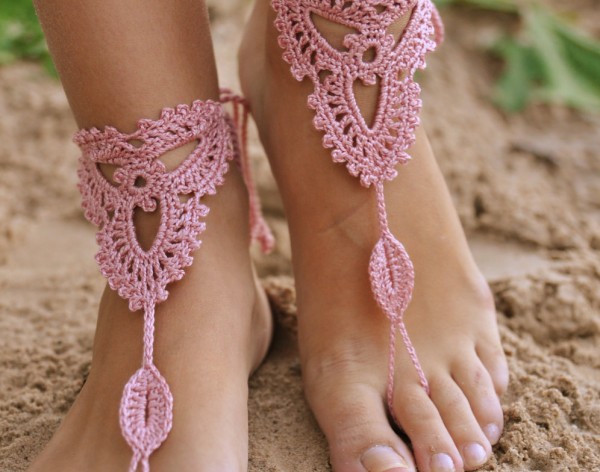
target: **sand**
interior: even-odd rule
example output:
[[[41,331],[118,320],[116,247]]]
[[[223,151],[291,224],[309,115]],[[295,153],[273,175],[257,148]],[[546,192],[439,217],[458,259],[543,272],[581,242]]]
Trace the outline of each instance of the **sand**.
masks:
[[[458,10],[445,12],[449,41],[429,62],[431,70],[422,77],[425,101],[424,120],[476,257],[495,293],[503,342],[511,370],[510,389],[503,401],[506,429],[485,471],[600,471],[600,153],[600,119],[556,107],[534,106],[520,116],[505,116],[489,104],[490,84],[499,66],[481,52],[486,42],[495,35],[502,22],[493,16]],[[81,388],[89,368],[97,302],[103,283],[92,258],[95,251],[92,227],[83,220],[75,187],[76,147],[69,141],[75,126],[59,84],[33,64],[17,64],[0,69],[0,471],[21,472],[49,439]],[[272,300],[279,322],[273,348],[264,364],[251,380],[250,405],[250,471],[255,472],[323,472],[329,470],[326,443],[303,399],[299,361],[295,341],[295,309],[289,240],[280,201],[260,146],[254,138],[250,146],[266,211],[280,246],[271,256],[257,256],[257,264]],[[234,60],[244,1],[214,2],[211,11],[222,83],[236,88]],[[583,16],[593,29],[594,2],[580,2]]]

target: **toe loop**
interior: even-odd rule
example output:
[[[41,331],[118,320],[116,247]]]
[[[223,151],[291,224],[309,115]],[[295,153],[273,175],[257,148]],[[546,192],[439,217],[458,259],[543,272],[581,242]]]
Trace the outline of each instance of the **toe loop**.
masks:
[[[173,416],[173,398],[168,384],[153,362],[154,324],[154,305],[146,306],[144,317],[144,354],[143,365],[128,381],[123,392],[119,413],[121,430],[124,438],[134,453],[130,470],[135,472],[141,459],[143,471],[148,471],[148,458],[164,441],[172,428]]]
[[[420,383],[429,396],[430,391],[429,385],[405,326],[403,319],[403,315],[411,300],[414,286],[414,268],[411,260],[403,245],[393,236],[388,227],[387,216],[384,197],[383,183],[379,182],[376,187],[380,228],[380,238],[372,252],[369,268],[369,272],[373,294],[379,306],[390,321],[389,369],[388,375],[387,399],[389,408],[393,416],[393,398],[395,367],[395,357],[396,331],[400,332],[405,347],[418,375]]]

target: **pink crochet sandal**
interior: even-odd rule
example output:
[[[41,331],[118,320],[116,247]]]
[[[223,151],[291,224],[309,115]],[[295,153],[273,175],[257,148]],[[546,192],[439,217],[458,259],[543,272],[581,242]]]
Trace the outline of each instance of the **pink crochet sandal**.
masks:
[[[405,327],[402,315],[410,302],[414,283],[413,265],[403,246],[391,233],[388,226],[384,195],[384,182],[397,176],[396,166],[407,162],[410,158],[406,151],[414,143],[421,105],[419,85],[413,80],[416,69],[425,68],[425,55],[443,41],[443,26],[437,10],[430,0],[272,0],[277,16],[275,21],[284,60],[290,64],[293,76],[299,81],[308,78],[314,83],[314,91],[308,98],[308,106],[315,111],[314,126],[324,133],[323,146],[332,149],[333,161],[345,164],[349,172],[365,187],[374,187],[377,195],[380,238],[371,255],[369,271],[373,294],[380,307],[391,322],[387,397],[390,413],[394,416],[392,401],[393,396],[396,332],[400,333],[424,389],[429,393],[429,386]],[[370,127],[365,121],[354,98],[353,85],[357,79],[365,85],[376,85],[378,78],[382,86],[374,122]],[[316,16],[343,25],[356,31],[345,36],[343,43],[346,50],[335,49],[320,33],[312,20]],[[411,19],[397,42],[387,28],[409,13]],[[374,57],[368,62],[364,59],[368,50],[374,51]]]
[[[130,311],[144,310],[144,345],[142,366],[130,379],[124,388],[120,409],[120,423],[123,435],[134,453],[128,471],[135,472],[141,464],[143,472],[149,471],[149,457],[167,437],[172,425],[173,398],[167,382],[153,363],[155,305],[168,298],[167,284],[182,279],[185,267],[192,265],[192,252],[200,247],[199,235],[205,230],[204,220],[210,210],[203,202],[203,196],[215,194],[218,186],[222,184],[230,160],[236,160],[241,167],[249,191],[251,230],[252,237],[259,241],[265,252],[273,246],[273,238],[262,217],[255,189],[250,177],[248,159],[245,151],[247,108],[243,100],[225,90],[220,101],[234,102],[234,120],[228,116],[219,102],[209,100],[163,109],[158,120],[141,119],[134,133],[124,134],[113,128],[81,130],[75,134],[74,140],[81,148],[79,183],[86,218],[99,227],[97,241],[100,247],[96,259],[111,288],[128,301]],[[137,206],[146,212],[153,212],[159,205],[161,213],[161,222],[152,247],[146,251],[138,244],[133,219],[133,212]],[[174,170],[169,172],[159,158],[162,154],[194,141],[199,143],[188,157]],[[113,175],[114,184],[108,181],[99,170],[100,163],[119,166]]]

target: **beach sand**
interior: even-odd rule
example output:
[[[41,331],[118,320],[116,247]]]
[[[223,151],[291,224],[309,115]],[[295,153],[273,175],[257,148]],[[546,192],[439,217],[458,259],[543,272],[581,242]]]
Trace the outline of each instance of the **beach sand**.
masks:
[[[502,338],[511,371],[510,389],[503,400],[506,428],[492,458],[482,471],[600,471],[600,132],[600,119],[557,107],[533,106],[521,115],[506,117],[491,105],[488,97],[499,66],[482,52],[487,42],[507,20],[464,10],[444,11],[449,38],[439,52],[429,58],[429,71],[421,76],[425,103],[423,118],[477,260],[494,290]],[[97,304],[104,283],[92,258],[96,250],[92,227],[83,219],[75,186],[77,149],[70,141],[75,125],[59,83],[33,64],[16,64],[0,68],[0,472],[21,472],[48,441],[72,403],[89,370]],[[278,194],[260,146],[254,137],[250,144],[265,211],[279,242],[276,251],[267,257],[256,253],[257,265],[279,321],[273,347],[266,361],[250,381],[250,472],[328,472],[327,445],[303,399],[300,366],[295,341],[295,308],[289,239]],[[211,3],[211,13],[222,84],[236,88],[235,53],[246,3],[234,0]],[[580,2],[591,13],[594,2]]]

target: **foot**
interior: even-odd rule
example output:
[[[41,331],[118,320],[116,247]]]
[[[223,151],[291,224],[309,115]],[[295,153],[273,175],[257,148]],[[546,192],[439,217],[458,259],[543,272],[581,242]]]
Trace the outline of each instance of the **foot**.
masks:
[[[414,296],[404,319],[432,391],[428,397],[404,348],[398,343],[393,404],[398,423],[410,440],[413,454],[391,426],[385,403],[387,372],[389,323],[373,300],[368,275],[369,257],[378,237],[377,214],[374,189],[366,189],[339,164],[334,164],[312,123],[313,113],[305,104],[313,86],[308,80],[296,82],[282,58],[273,22],[274,14],[267,0],[258,0],[246,29],[239,56],[242,88],[249,101],[283,198],[291,233],[299,319],[299,343],[307,398],[320,425],[328,439],[333,470],[344,472],[373,472],[417,470],[424,472],[475,470],[491,456],[491,446],[498,441],[504,423],[499,397],[507,387],[508,373],[497,329],[493,299],[488,285],[475,264],[444,181],[422,128],[417,131],[417,141],[410,151],[414,159],[400,169],[398,178],[386,185],[385,192],[392,232],[402,241],[413,260],[416,274]],[[377,98],[368,87],[360,86],[355,94],[363,115],[373,115]],[[316,26],[332,45],[341,44],[345,29],[324,21]],[[407,18],[399,20],[394,34],[400,35]]]
[[[194,263],[181,281],[171,285],[169,299],[157,307],[155,357],[157,366],[169,383],[174,397],[173,429],[164,443],[150,458],[152,472],[247,471],[247,378],[264,357],[270,341],[272,327],[268,303],[254,273],[248,253],[248,224],[246,191],[236,167],[231,165],[224,184],[215,196],[205,199],[211,210],[201,248],[194,254]],[[132,453],[121,435],[118,414],[121,395],[125,383],[141,364],[142,346],[142,314],[128,312],[127,303],[107,287],[101,300],[90,375],[62,424],[46,448],[28,470],[32,472],[127,471]],[[143,247],[149,246],[154,238],[158,215],[136,215],[139,241]],[[169,157],[181,159],[182,147]]]

